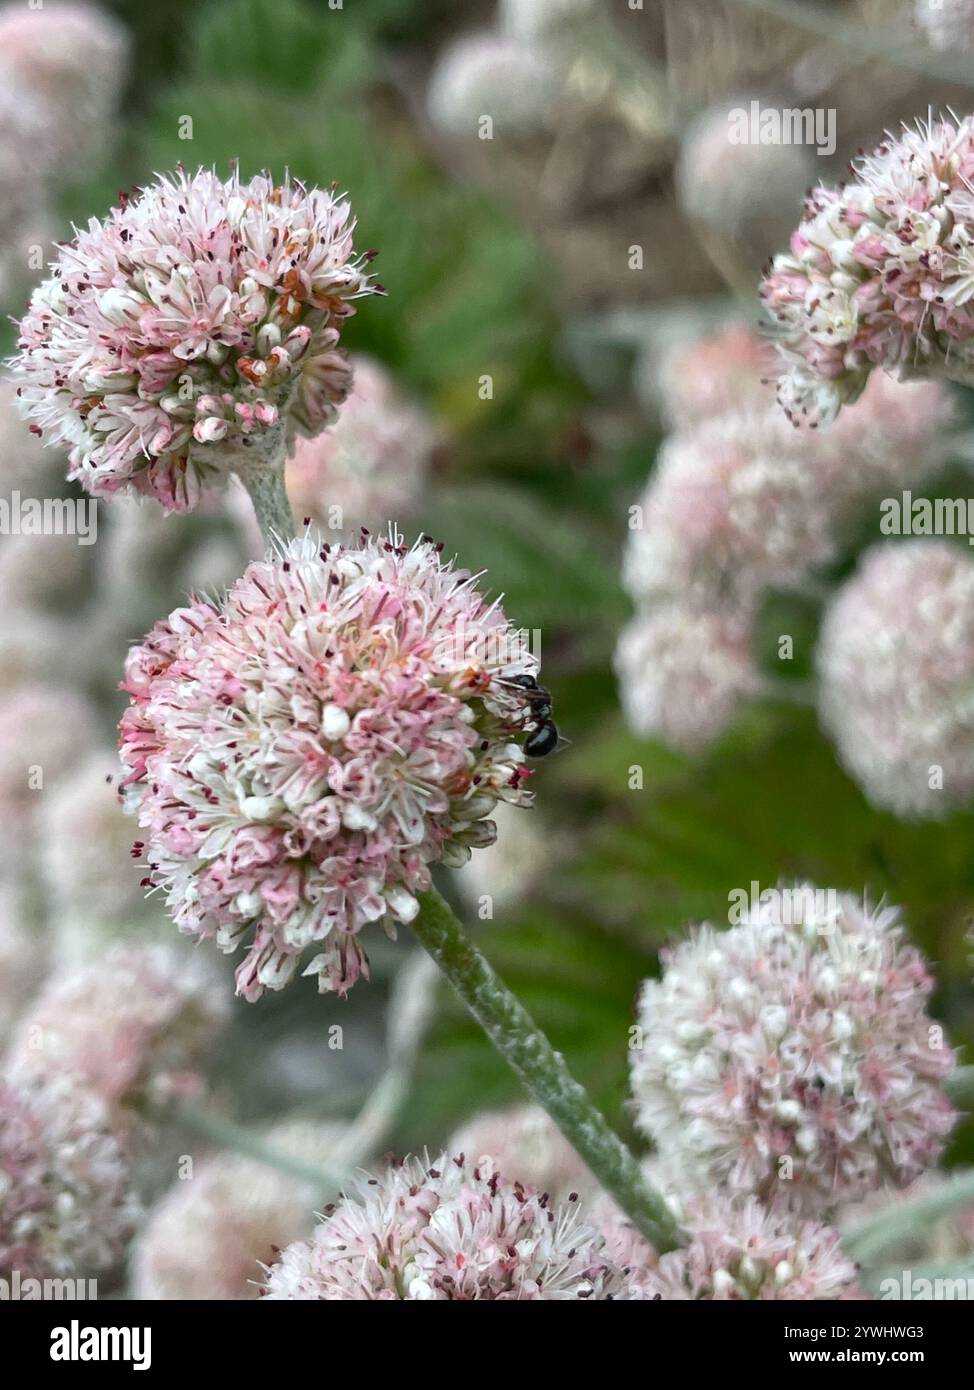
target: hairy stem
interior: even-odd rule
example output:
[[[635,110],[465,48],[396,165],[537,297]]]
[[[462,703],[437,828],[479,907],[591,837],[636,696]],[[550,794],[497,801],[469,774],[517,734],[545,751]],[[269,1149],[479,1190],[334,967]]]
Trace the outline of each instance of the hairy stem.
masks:
[[[637,1162],[592,1103],[583,1087],[572,1078],[561,1055],[557,1053],[526,1011],[471,942],[453,912],[435,888],[419,895],[421,908],[411,927],[504,1059],[636,1227],[660,1253],[676,1248],[680,1241],[679,1227],[661,1196],[646,1184]]]
[[[284,482],[285,451],[282,436],[275,440],[272,448],[261,452],[260,456],[246,459],[237,464],[236,470],[251,499],[265,544],[269,547],[276,543],[289,540],[295,536],[294,521]]]

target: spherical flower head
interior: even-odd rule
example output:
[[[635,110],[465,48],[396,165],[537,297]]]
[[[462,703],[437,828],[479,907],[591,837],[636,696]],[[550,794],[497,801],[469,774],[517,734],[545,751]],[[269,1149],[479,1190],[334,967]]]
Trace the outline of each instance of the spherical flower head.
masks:
[[[752,1197],[732,1201],[722,1196],[690,1202],[684,1221],[690,1239],[684,1247],[631,1268],[626,1297],[636,1300],[779,1300],[804,1301],[865,1298],[857,1283],[857,1267],[843,1255],[837,1231],[814,1220],[800,1219],[783,1206],[765,1207]]]
[[[198,602],[169,616],[130,654],[124,686],[133,700],[120,725],[126,802],[145,833],[148,878],[162,888],[179,929],[231,951],[253,934],[237,976],[238,992],[252,1000],[289,982],[308,946],[323,948],[306,967],[324,990],[347,991],[368,964],[357,935],[369,922],[409,922],[419,909],[416,893],[430,886],[429,863],[457,866],[495,835],[488,815],[500,800],[529,806],[523,750],[516,740],[531,720],[524,689],[512,679],[538,670],[526,640],[476,588],[476,577],[442,560],[437,546],[425,539],[409,549],[393,531],[385,542],[365,535],[357,545],[329,547],[311,532],[249,568],[218,605]]]
[[[11,363],[24,413],[46,440],[69,447],[70,473],[91,493],[105,496],[129,490],[155,497],[171,512],[196,507],[205,484],[223,482],[231,469],[257,468],[281,441],[301,432],[313,434],[330,421],[350,385],[350,370],[338,346],[340,326],[353,310],[352,299],[376,291],[353,249],[350,205],[337,195],[287,180],[277,185],[266,173],[244,182],[236,171],[225,181],[205,169],[191,176],[183,171],[160,178],[59,247],[51,276],[36,289],[20,326],[19,353]]]
[[[17,2],[0,7],[0,69],[20,82],[43,106],[46,126],[38,155],[49,173],[78,176],[78,161],[88,160],[105,141],[108,122],[115,108],[126,73],[129,43],[125,29],[100,7],[72,1],[27,7]]]
[[[942,1084],[955,1059],[925,1007],[934,983],[918,951],[905,943],[895,908],[869,909],[850,895],[833,895],[805,885],[776,891],[727,932],[703,926],[665,956],[662,978],[644,983],[637,1010],[642,1043],[631,1052],[631,1079],[638,1123],[664,1159],[683,1163],[689,1185],[718,1185],[729,1194],[751,1194],[813,1216],[860,1197],[884,1183],[903,1187],[936,1161],[955,1118]]]
[[[757,692],[760,686],[759,674],[751,653],[753,614],[749,606],[741,609],[717,605],[705,606],[678,600],[660,600],[636,616],[621,632],[615,656],[622,705],[628,724],[636,734],[656,738],[693,754],[703,750],[728,728],[742,699]]]
[[[177,1181],[153,1210],[133,1249],[132,1278],[134,1295],[141,1300],[243,1300],[258,1298],[264,1269],[284,1247],[301,1238],[311,1226],[316,1194],[310,1184],[239,1154],[218,1153],[198,1162],[191,1177]],[[267,1142],[279,1153],[323,1168],[345,1132],[341,1126],[289,1123],[270,1130]]]
[[[198,1091],[201,1083],[198,1070],[227,1015],[229,1003],[210,972],[192,956],[164,945],[138,946],[117,945],[96,960],[55,970],[17,1028],[7,1061],[13,1076],[36,1078],[69,1076],[102,1099],[119,1128],[133,1122],[149,1108]]]
[[[333,426],[313,439],[299,439],[286,470],[287,491],[296,515],[308,515],[322,529],[347,533],[363,524],[373,525],[389,515],[402,516],[417,506],[438,438],[434,425],[420,409],[400,396],[392,377],[380,363],[366,356],[353,356],[354,384]]]
[[[266,1296],[278,1300],[364,1301],[606,1299],[621,1288],[621,1272],[606,1261],[602,1238],[582,1221],[576,1202],[552,1203],[546,1195],[464,1158],[443,1154],[432,1164],[414,1157],[370,1180],[328,1210],[311,1238],[289,1246],[268,1273]]]
[[[769,380],[775,368],[774,350],[767,340],[742,323],[732,322],[718,331],[673,344],[657,359],[650,355],[648,366],[653,370],[665,422],[671,430],[691,430],[705,420],[747,407],[760,407],[773,403],[773,397]]]
[[[544,1110],[536,1105],[523,1105],[500,1111],[486,1111],[475,1116],[454,1133],[447,1146],[449,1153],[465,1153],[483,1171],[493,1170],[503,1177],[516,1177],[559,1200],[567,1200],[573,1194],[591,1189],[595,1185],[590,1172]]]
[[[109,1272],[120,1263],[140,1211],[130,1185],[130,1166],[124,1145],[113,1132],[101,1099],[63,1077],[42,1085],[0,1083],[0,1276],[8,1279],[16,1269],[22,1278],[93,1277]]]
[[[776,256],[762,286],[763,302],[778,326],[783,369],[778,397],[792,419],[829,423],[843,403],[857,399],[876,365],[901,377],[932,374],[967,381],[974,370],[974,200],[970,188],[974,162],[974,119],[929,120],[886,140],[873,154],[855,163],[853,182],[837,189],[817,188],[806,201],[804,218],[791,238],[790,251]]]
[[[427,111],[432,127],[447,137],[476,140],[484,117],[491,117],[498,135],[521,139],[541,134],[553,119],[560,87],[560,71],[553,54],[539,44],[504,34],[484,31],[459,37],[439,54],[427,90]]]
[[[921,540],[877,545],[865,553],[854,576],[841,589],[824,617],[817,655],[820,718],[845,767],[875,805],[905,817],[938,818],[974,799],[974,563],[967,552],[946,542]]]
[[[674,590],[704,596],[753,595],[764,588],[793,586],[815,568],[828,562],[835,554],[834,504],[826,458],[806,436],[790,429],[776,410],[743,409],[706,420],[696,429],[670,437],[663,446],[641,504],[641,526],[630,530],[624,565],[624,583],[636,599]]]

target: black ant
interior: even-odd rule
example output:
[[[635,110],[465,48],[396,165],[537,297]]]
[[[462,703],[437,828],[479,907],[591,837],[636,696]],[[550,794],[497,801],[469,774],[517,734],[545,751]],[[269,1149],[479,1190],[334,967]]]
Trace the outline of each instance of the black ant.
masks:
[[[541,758],[554,751],[560,740],[559,730],[551,718],[552,704],[550,692],[539,684],[533,675],[520,674],[506,679],[503,684],[515,686],[526,692],[525,703],[530,712],[532,723],[531,729],[523,746],[525,754],[532,758]]]

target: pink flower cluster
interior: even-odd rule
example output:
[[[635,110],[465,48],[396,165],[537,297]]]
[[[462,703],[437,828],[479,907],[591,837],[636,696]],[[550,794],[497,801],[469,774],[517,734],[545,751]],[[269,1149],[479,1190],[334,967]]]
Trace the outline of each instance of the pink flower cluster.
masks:
[[[392,1167],[328,1209],[310,1239],[291,1244],[268,1273],[266,1297],[277,1300],[366,1301],[479,1301],[604,1299],[623,1289],[623,1273],[607,1259],[603,1237],[580,1217],[576,1202],[552,1203],[546,1195],[465,1159],[442,1154],[433,1164],[414,1157]]]
[[[779,328],[783,372],[779,384],[779,399],[793,420],[831,421],[843,403],[857,399],[876,365],[902,377],[933,373],[965,381],[974,378],[974,119],[930,119],[885,140],[874,153],[855,162],[853,182],[834,189],[819,186],[807,199],[804,217],[792,237],[789,252],[776,256],[762,286],[762,298]]]
[[[194,959],[163,945],[147,947],[118,945],[91,962],[54,971],[17,1028],[6,1060],[11,1076],[41,1080],[65,1076],[100,1098],[117,1129],[127,1128],[143,1105],[163,1102],[199,1090],[198,1069],[227,1015],[229,1004],[212,975]]]
[[[664,441],[642,503],[642,526],[630,532],[623,577],[631,593],[641,596],[668,591],[712,601],[748,598],[767,588],[792,586],[833,557],[836,544],[833,523],[835,500],[830,493],[827,463],[811,442],[791,431],[778,413],[759,407],[724,412]]]
[[[0,1084],[0,1277],[8,1278],[15,1269],[23,1278],[90,1277],[107,1273],[120,1263],[140,1211],[131,1186],[129,1158],[122,1142],[113,1131],[106,1108],[95,1095],[65,1079],[42,1084]]]
[[[288,983],[308,946],[323,945],[304,973],[318,975],[320,988],[346,992],[368,963],[356,937],[368,922],[410,921],[418,909],[416,893],[428,887],[430,862],[460,863],[494,836],[489,814],[499,800],[528,806],[523,752],[517,741],[527,719],[524,692],[511,678],[537,670],[524,633],[511,629],[497,603],[487,603],[470,574],[442,561],[437,546],[425,539],[409,549],[394,532],[387,541],[364,537],[358,545],[329,547],[310,531],[274,556],[250,566],[219,605],[199,601],[170,615],[129,655],[124,686],[133,701],[120,723],[125,799],[146,835],[147,882],[163,887],[178,927],[231,952],[254,933],[237,977],[238,991],[250,1000]]]
[[[690,1237],[686,1246],[631,1269],[626,1296],[634,1300],[704,1300],[708,1301],[779,1300],[802,1301],[865,1298],[857,1285],[857,1268],[843,1253],[837,1231],[814,1220],[800,1220],[782,1206],[765,1207],[752,1197],[733,1201],[712,1197],[689,1203],[684,1219]]]
[[[902,816],[938,818],[974,799],[974,564],[968,551],[942,540],[915,540],[874,546],[862,558],[857,572],[842,588],[825,614],[818,646],[819,710],[823,726],[834,740],[841,761],[874,804]]]
[[[648,355],[644,367],[646,378],[642,385],[658,399],[664,422],[670,431],[689,431],[702,422],[744,407],[767,405],[770,398],[767,380],[774,368],[774,351],[769,342],[743,323],[732,321],[718,330],[672,344],[663,353]]]
[[[755,1199],[693,1198],[679,1214],[688,1236],[684,1247],[661,1257],[605,1196],[595,1198],[587,1209],[572,1191],[551,1197],[538,1186],[526,1185],[490,1161],[447,1152],[434,1162],[413,1158],[389,1166],[328,1209],[310,1238],[290,1244],[268,1271],[265,1296],[275,1300],[364,1301],[568,1300],[747,1299],[809,1300],[859,1297],[855,1268],[842,1253],[836,1231],[814,1220],[799,1218],[779,1204],[766,1211]]]
[[[168,511],[194,508],[205,483],[223,480],[230,468],[251,468],[269,442],[299,432],[314,434],[331,420],[350,386],[350,370],[337,342],[355,297],[378,291],[352,246],[353,223],[348,201],[286,179],[277,185],[266,173],[244,182],[235,171],[227,181],[204,169],[163,177],[61,246],[50,277],[36,289],[20,327],[19,352],[12,362],[23,409],[46,439],[69,447],[71,474],[96,496],[129,489],[158,498]]]
[[[848,895],[834,899],[804,884],[747,911],[740,925],[720,933],[705,925],[666,955],[662,979],[645,982],[639,1001],[640,1044],[631,1052],[631,1078],[639,1126],[654,1142],[662,1162],[679,1166],[687,1189],[719,1186],[730,1195],[751,1195],[813,1217],[889,1183],[903,1187],[935,1163],[956,1116],[942,1086],[956,1059],[925,1010],[934,981],[918,952],[905,943],[895,908],[868,909]]]
[[[621,631],[615,655],[621,702],[629,726],[639,735],[660,737],[673,746],[694,753],[700,751],[721,734],[733,718],[739,701],[761,689],[758,672],[751,652],[753,610],[749,604],[742,612],[728,605],[703,605],[685,601],[664,599],[649,605]]]
[[[678,426],[660,449],[655,468],[637,507],[631,509],[622,580],[637,604],[637,615],[621,634],[616,656],[623,705],[632,728],[693,752],[701,750],[729,724],[741,699],[761,687],[751,643],[759,604],[765,590],[797,587],[836,558],[855,511],[880,488],[918,484],[945,462],[954,415],[945,386],[936,380],[901,384],[881,374],[871,379],[860,400],[828,431],[790,429],[760,375],[772,363],[767,345],[742,325],[732,325],[717,334],[670,351],[658,368],[663,414]]]

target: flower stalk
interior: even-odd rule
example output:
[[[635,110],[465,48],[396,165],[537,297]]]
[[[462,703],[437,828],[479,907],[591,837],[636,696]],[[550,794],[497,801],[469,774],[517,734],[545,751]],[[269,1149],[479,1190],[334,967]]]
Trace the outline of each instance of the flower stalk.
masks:
[[[272,452],[262,453],[260,457],[236,467],[237,474],[250,496],[265,545],[269,547],[275,543],[292,539],[295,534],[293,515],[287,495],[284,477],[285,447],[282,436],[276,443]]]
[[[583,1087],[571,1076],[561,1055],[557,1053],[526,1011],[467,936],[447,903],[435,888],[420,894],[420,912],[411,925],[423,946],[434,959],[502,1057],[558,1127],[635,1226],[661,1254],[680,1244],[679,1228],[662,1197],[645,1182],[638,1163],[592,1103]]]

